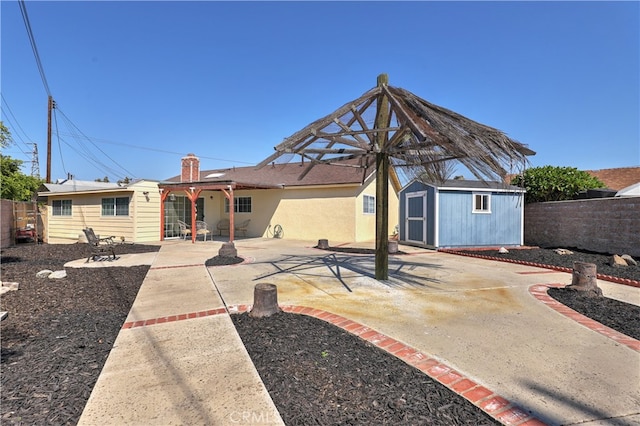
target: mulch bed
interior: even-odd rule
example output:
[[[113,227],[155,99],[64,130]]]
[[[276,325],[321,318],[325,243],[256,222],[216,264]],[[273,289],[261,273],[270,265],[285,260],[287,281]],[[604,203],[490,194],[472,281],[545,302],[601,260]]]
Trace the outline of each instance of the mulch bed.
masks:
[[[637,281],[640,281],[640,267],[636,266],[618,267],[611,265],[611,255],[586,251],[581,251],[574,248],[567,248],[575,253],[562,255],[555,252],[554,249],[544,248],[524,248],[522,249],[509,249],[507,253],[501,253],[497,250],[454,250],[457,252],[474,255],[478,255],[494,257],[500,259],[508,259],[536,263],[544,265],[550,265],[572,269],[575,261],[595,264],[597,268],[597,273],[614,277],[624,278]]]
[[[53,424],[57,425],[76,424],[148,270],[149,266],[67,269],[67,278],[56,280],[36,278],[36,273],[44,269],[61,270],[66,262],[87,257],[91,251],[87,244],[51,245],[24,244],[2,250],[1,258],[2,282],[19,282],[19,290],[6,292],[0,300],[2,310],[10,312],[8,318],[2,322],[1,359],[2,376],[1,411],[0,423],[5,424]],[[157,251],[160,247],[129,244],[116,247],[117,254]]]
[[[312,317],[281,312],[265,318],[253,318],[247,313],[231,317],[249,354],[286,425],[331,425],[335,424],[358,425],[489,425],[500,424],[471,403],[420,371],[365,341],[333,325]]]
[[[9,312],[9,317],[2,324],[1,358],[2,382],[0,421],[4,424],[76,424],[108,355],[148,270],[148,266],[68,269],[68,277],[58,281],[36,278],[34,274],[43,269],[60,270],[67,261],[85,258],[90,250],[85,244],[53,245],[22,244],[2,251],[2,281],[20,283],[20,290],[5,293],[0,300],[1,310]],[[290,424],[495,424],[493,420],[467,402],[407,364],[334,326],[310,317],[282,313],[264,320],[256,320],[243,314],[231,316],[283,417]],[[157,246],[130,244],[117,247],[120,254],[159,250]],[[632,305],[624,304],[607,310],[622,316]],[[628,325],[637,313],[633,313],[622,322]]]

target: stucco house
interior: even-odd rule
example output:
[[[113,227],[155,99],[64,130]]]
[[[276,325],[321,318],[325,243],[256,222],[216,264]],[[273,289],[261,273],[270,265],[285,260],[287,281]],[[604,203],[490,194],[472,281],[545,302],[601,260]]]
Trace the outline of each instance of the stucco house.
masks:
[[[249,224],[242,237],[272,237],[275,226],[280,224],[284,238],[307,240],[328,239],[332,242],[350,242],[371,241],[375,240],[375,168],[344,167],[320,164],[300,180],[303,163],[273,164],[263,168],[247,167],[200,171],[199,160],[195,155],[189,154],[181,160],[181,174],[161,182],[140,180],[125,184],[70,180],[45,185],[37,195],[47,203],[47,221],[44,238],[48,243],[73,243],[83,239],[83,228],[92,227],[97,234],[121,237],[130,242],[142,243],[182,237],[178,220],[185,222],[191,227],[196,220],[205,222],[211,235],[218,234],[217,224],[222,220],[230,220],[232,215],[236,224],[249,220]],[[389,184],[389,230],[391,234],[397,222],[399,181],[392,172]]]
[[[414,179],[399,192],[400,208],[399,239],[401,243],[430,248],[498,246],[516,246],[523,245],[524,237],[524,195],[525,191],[521,188],[498,182],[487,182],[467,180],[448,180],[441,184],[425,183]]]
[[[253,166],[201,171],[199,160],[193,153],[182,159],[181,174],[160,183],[162,208],[163,238],[179,237],[178,220],[192,224],[192,204],[193,200],[195,220],[204,221],[212,232],[216,234],[218,221],[232,219],[236,223],[249,220],[246,236],[251,237],[270,237],[276,225],[280,225],[284,238],[307,240],[328,239],[332,242],[355,242],[375,240],[375,171],[374,167],[364,168],[324,164],[319,164],[301,179],[301,174],[308,163],[296,162],[273,164],[260,168]],[[395,214],[398,210],[398,193],[400,185],[395,174],[391,173],[389,189],[390,234],[396,226]]]
[[[55,183],[45,183],[38,193],[39,199],[46,202],[46,218],[43,238],[45,242],[54,244],[75,243],[84,239],[83,228],[92,227],[97,235],[115,236],[129,242],[151,242],[160,240],[159,216],[160,206],[160,197],[157,181],[137,180],[127,184],[110,183],[75,180],[71,179]]]

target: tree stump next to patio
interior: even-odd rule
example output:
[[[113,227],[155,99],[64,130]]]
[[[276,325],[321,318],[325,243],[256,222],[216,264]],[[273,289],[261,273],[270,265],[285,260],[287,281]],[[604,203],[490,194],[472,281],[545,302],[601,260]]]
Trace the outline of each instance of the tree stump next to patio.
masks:
[[[574,262],[571,285],[567,286],[566,288],[573,290],[586,292],[587,295],[593,297],[601,297],[603,294],[601,289],[597,285],[597,268],[596,264],[581,262]]]
[[[269,316],[280,311],[277,299],[277,285],[265,283],[261,283],[254,286],[254,301],[253,306],[248,316],[259,318]]]
[[[219,250],[219,251],[218,255],[224,257],[237,257],[237,250],[233,242],[224,242]]]
[[[329,247],[328,239],[319,239],[318,242],[317,248],[322,249],[328,249]]]

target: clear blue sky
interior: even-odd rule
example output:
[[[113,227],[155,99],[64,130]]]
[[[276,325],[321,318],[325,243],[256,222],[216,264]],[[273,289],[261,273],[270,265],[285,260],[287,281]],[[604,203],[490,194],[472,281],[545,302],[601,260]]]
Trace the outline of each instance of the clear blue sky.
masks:
[[[150,2],[25,2],[47,83],[59,109],[55,115],[52,160],[52,180],[72,174],[78,179],[91,180],[108,176],[112,182],[125,176],[160,180],[179,174],[180,158],[191,151],[201,158],[202,170],[256,164],[273,152],[273,147],[295,132],[374,87],[379,73],[388,73],[391,85],[409,90],[424,99],[501,130],[538,152],[531,160],[532,166],[569,166],[587,170],[640,165],[640,2]],[[17,143],[4,152],[27,162],[24,169],[30,173],[30,141],[38,144],[41,177],[46,173],[47,95],[30,45],[18,1],[1,1],[1,71],[2,117]]]

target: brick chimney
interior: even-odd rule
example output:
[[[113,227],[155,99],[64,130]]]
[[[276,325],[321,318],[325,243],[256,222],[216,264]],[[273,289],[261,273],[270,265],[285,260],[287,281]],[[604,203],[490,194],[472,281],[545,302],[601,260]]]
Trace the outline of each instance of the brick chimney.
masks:
[[[192,153],[188,153],[186,157],[183,157],[181,161],[181,182],[192,182],[200,180],[199,162],[199,158]]]

